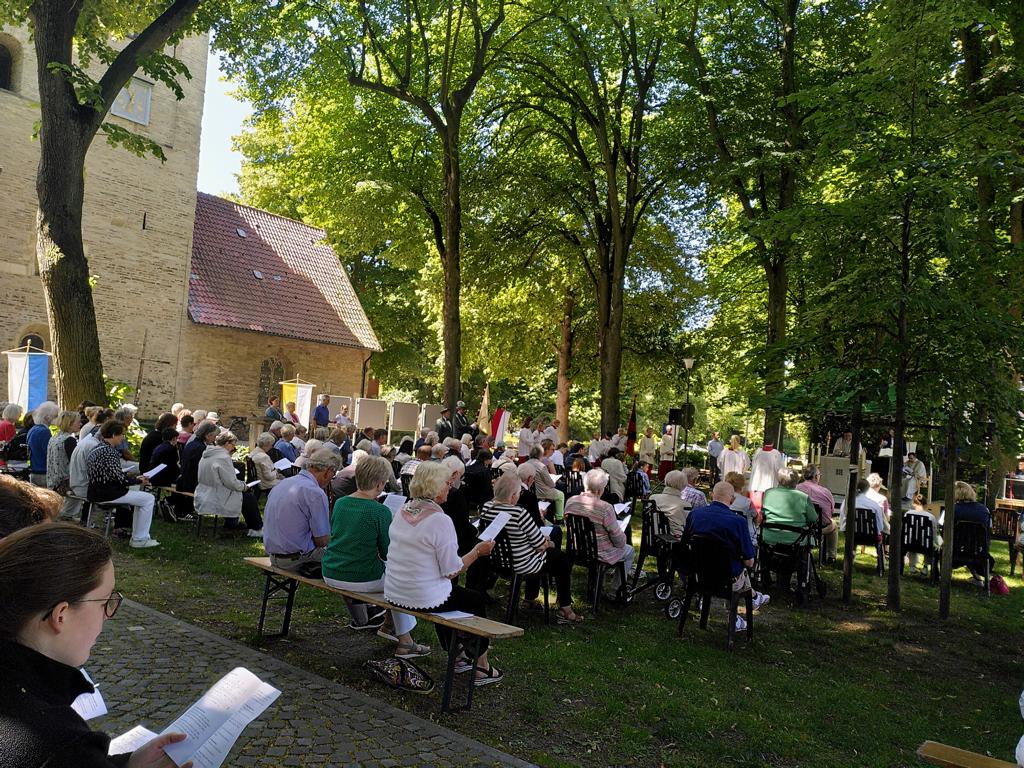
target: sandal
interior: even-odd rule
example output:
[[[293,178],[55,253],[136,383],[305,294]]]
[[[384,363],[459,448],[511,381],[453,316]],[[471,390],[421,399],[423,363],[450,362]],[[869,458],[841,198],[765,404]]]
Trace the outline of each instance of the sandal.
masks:
[[[561,610],[556,612],[556,620],[558,625],[573,625],[582,623],[585,617],[574,612],[570,609],[569,613],[565,613]]]
[[[431,654],[431,648],[425,645],[414,643],[399,643],[396,648],[394,655],[396,658],[407,659],[425,656]]]
[[[483,677],[478,676],[474,681],[474,685],[478,687],[500,682],[504,676],[503,672],[496,667],[491,665],[489,669],[483,672]]]
[[[454,672],[457,674],[462,674],[473,669],[473,663],[469,658],[463,655],[457,657],[454,668]]]

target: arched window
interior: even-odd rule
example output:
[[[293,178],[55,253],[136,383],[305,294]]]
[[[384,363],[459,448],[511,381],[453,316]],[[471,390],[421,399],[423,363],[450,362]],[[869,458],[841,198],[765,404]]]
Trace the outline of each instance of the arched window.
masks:
[[[33,333],[28,333],[22,337],[18,345],[19,348],[23,348],[27,346],[33,347],[37,349],[46,350],[46,345],[44,340],[40,335]]]
[[[13,90],[13,80],[14,58],[13,54],[10,48],[0,40],[0,89],[7,90]]]

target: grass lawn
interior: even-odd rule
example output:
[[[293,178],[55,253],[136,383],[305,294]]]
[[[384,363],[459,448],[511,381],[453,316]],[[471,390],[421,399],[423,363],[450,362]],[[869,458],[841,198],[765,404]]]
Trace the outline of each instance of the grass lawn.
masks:
[[[360,664],[384,656],[392,645],[371,634],[345,630],[348,618],[342,601],[311,587],[298,589],[290,638],[266,641],[258,646],[270,654],[543,766],[920,766],[913,752],[927,738],[1010,760],[1024,727],[1017,704],[1024,680],[1021,625],[1024,617],[1024,580],[1009,577],[1007,544],[993,544],[998,571],[1007,577],[1011,596],[986,598],[966,583],[966,570],[954,573],[952,617],[943,623],[937,616],[938,591],[919,576],[903,578],[903,611],[895,615],[884,608],[885,580],[874,575],[871,556],[858,558],[851,606],[840,603],[841,569],[824,569],[830,595],[799,609],[781,597],[759,612],[753,645],[738,637],[734,653],[725,651],[724,609],[713,610],[709,632],[689,623],[681,639],[648,589],[627,609],[609,607],[577,627],[544,627],[542,614],[521,616],[526,636],[497,644],[492,659],[508,674],[503,684],[478,690],[470,713],[440,715],[438,693],[425,697],[397,693],[370,679]],[[196,540],[187,524],[153,523],[161,548],[137,552],[118,542],[116,556],[118,588],[133,599],[230,638],[253,645],[263,578],[241,558],[264,553],[260,541],[245,538]],[[440,683],[445,661],[431,627],[418,627],[416,638],[436,648],[423,664]],[[500,601],[506,584],[502,580],[494,591]],[[583,570],[578,570],[576,595],[580,594]],[[277,614],[270,615],[268,629],[275,630]]]

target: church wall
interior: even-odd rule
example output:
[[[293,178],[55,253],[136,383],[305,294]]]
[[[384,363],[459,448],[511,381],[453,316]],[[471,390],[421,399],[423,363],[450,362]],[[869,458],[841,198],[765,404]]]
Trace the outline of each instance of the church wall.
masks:
[[[136,385],[141,358],[145,358],[139,404],[144,419],[154,415],[175,397],[177,353],[187,321],[185,313],[207,58],[206,36],[184,40],[174,53],[186,64],[193,78],[183,83],[186,98],[180,102],[162,85],[153,84],[147,127],[114,115],[107,119],[160,142],[167,159],[165,164],[152,157],[138,158],[125,150],[110,147],[102,136],[96,136],[87,158],[83,231],[90,270],[95,279],[94,296],[104,368],[109,377]],[[18,47],[13,91],[0,91],[0,304],[0,341],[5,349],[14,346],[26,332],[37,332],[49,343],[45,307],[34,254],[35,186],[38,145],[30,139],[37,116],[36,63],[31,43],[24,29],[0,30],[0,42]],[[6,358],[0,355],[0,386],[6,386]]]
[[[280,395],[279,374],[285,379],[298,377],[315,385],[314,397],[323,393],[359,397],[363,362],[369,353],[364,350],[303,341],[232,329],[200,325],[189,322],[189,327],[182,335],[181,358],[179,363],[176,400],[183,402],[189,409],[200,408],[217,411],[223,425],[228,426],[234,417],[243,417],[249,422],[262,420],[266,408],[265,391]],[[168,400],[159,407],[166,409],[173,403]],[[261,365],[264,361],[269,361],[265,370]],[[261,393],[261,377],[265,388]]]

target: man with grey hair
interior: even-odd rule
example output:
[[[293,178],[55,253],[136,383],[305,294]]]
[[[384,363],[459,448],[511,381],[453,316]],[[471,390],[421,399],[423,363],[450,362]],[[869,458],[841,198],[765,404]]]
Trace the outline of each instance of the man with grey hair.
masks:
[[[577,515],[589,518],[593,522],[597,539],[598,558],[603,562],[610,565],[623,562],[626,574],[630,571],[634,552],[618,522],[613,505],[601,500],[609,479],[607,472],[600,468],[595,468],[584,474],[584,492],[570,498],[565,505],[565,516]],[[616,568],[613,585],[614,589],[625,588]]]
[[[331,530],[329,508],[326,489],[341,466],[341,457],[329,449],[319,448],[309,456],[303,469],[297,474],[281,481],[271,490],[264,512],[263,540],[265,549],[276,567],[291,571],[300,571],[307,576],[320,575],[319,563],[330,540]]]
[[[449,455],[450,451],[449,447],[441,443],[436,443],[431,450],[431,460],[436,461],[440,461]]]

